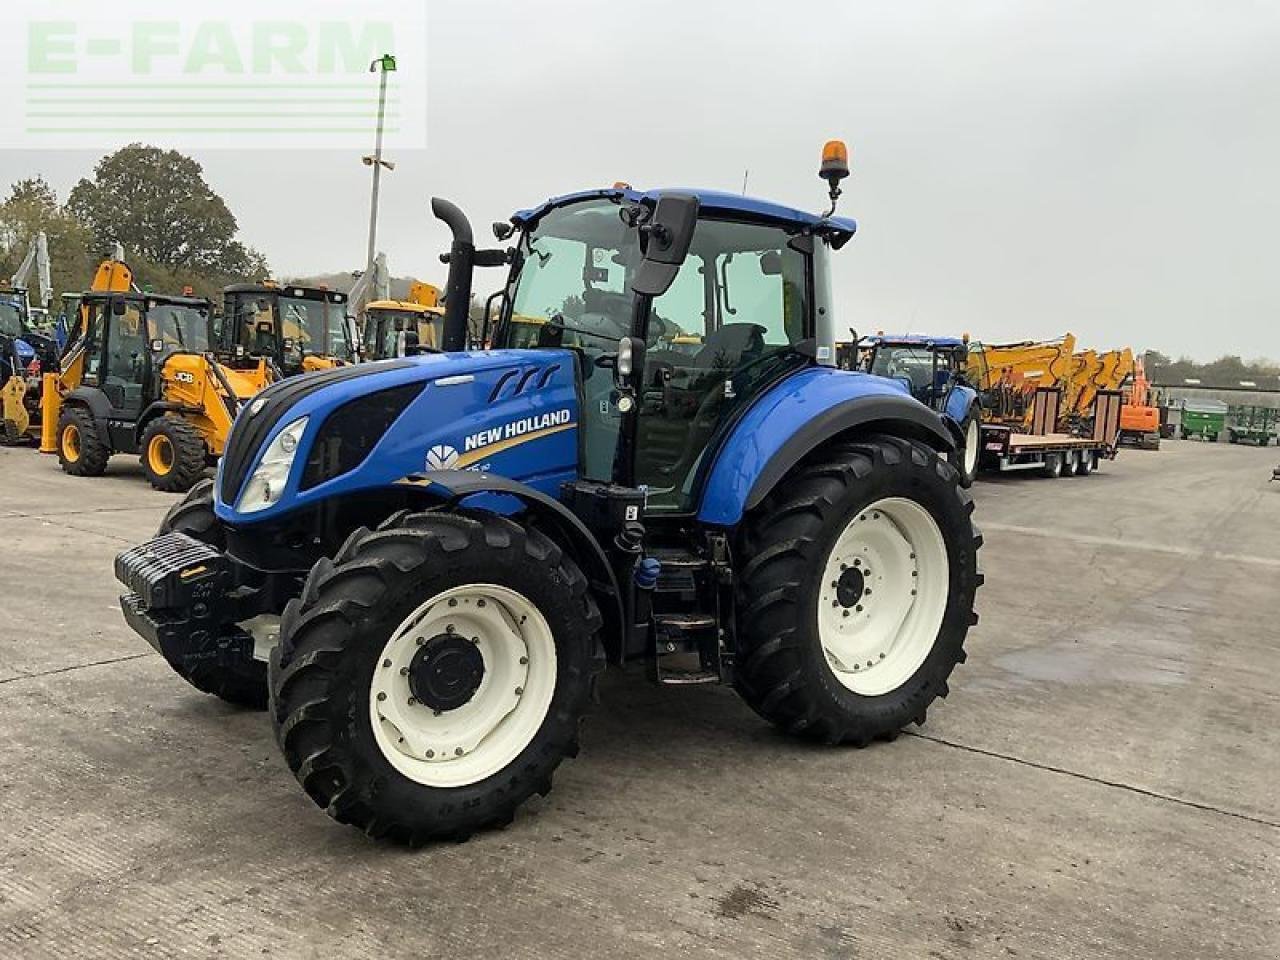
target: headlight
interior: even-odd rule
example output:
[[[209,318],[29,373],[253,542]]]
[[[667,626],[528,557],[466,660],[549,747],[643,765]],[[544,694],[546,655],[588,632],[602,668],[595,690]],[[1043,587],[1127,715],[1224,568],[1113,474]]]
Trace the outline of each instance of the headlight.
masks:
[[[299,441],[307,425],[308,417],[303,417],[292,422],[273,439],[245,486],[236,508],[238,512],[247,513],[265,509],[278,501],[286,485],[298,447]]]

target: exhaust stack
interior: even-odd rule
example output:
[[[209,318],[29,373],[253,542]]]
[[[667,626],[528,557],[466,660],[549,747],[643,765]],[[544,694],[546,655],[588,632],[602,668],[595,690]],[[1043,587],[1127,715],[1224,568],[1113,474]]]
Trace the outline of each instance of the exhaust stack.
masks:
[[[443,259],[449,266],[446,284],[445,307],[441,348],[447,352],[465,350],[467,345],[469,312],[475,254],[472,228],[467,218],[460,208],[444,198],[433,197],[431,203],[432,214],[449,227],[453,237],[449,253]]]

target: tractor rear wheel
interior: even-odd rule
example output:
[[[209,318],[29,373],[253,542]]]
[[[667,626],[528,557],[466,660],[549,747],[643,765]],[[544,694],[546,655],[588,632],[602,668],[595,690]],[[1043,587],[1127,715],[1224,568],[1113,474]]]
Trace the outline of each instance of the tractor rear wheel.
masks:
[[[159,416],[146,426],[141,439],[141,460],[144,472],[153,487],[164,492],[186,492],[203,476],[206,463],[206,448],[203,438],[190,422],[177,417]]]
[[[598,654],[601,617],[582,572],[549,537],[506,518],[476,513],[423,513],[395,517],[374,532],[362,528],[351,535],[334,561],[322,560],[310,572],[301,597],[288,603],[270,666],[271,717],[286,762],[310,797],[332,817],[376,836],[415,846],[435,839],[465,839],[477,829],[510,823],[517,808],[534,793],[546,794],[559,762],[578,753],[578,725],[586,711],[593,676],[604,663]]]
[[[100,476],[104,473],[111,452],[99,437],[93,415],[86,409],[77,405],[64,408],[59,418],[57,430],[57,447],[60,464],[65,473],[76,476]]]
[[[748,518],[739,548],[737,688],[748,704],[766,719],[792,733],[828,742],[864,745],[877,738],[891,738],[909,722],[923,723],[930,703],[948,693],[947,678],[965,656],[963,645],[969,627],[978,620],[972,604],[981,579],[976,563],[981,538],[971,521],[973,504],[952,467],[925,445],[898,437],[877,435],[823,449],[792,471]]]
[[[265,661],[253,658],[253,645],[237,627],[222,636],[212,637],[197,650],[162,649],[162,653],[173,670],[194,688],[236,705],[261,710],[267,706],[267,669]],[[177,531],[216,548],[224,548],[226,541],[225,530],[213,510],[213,480],[207,479],[193,486],[185,498],[167,512],[158,530],[159,535]]]

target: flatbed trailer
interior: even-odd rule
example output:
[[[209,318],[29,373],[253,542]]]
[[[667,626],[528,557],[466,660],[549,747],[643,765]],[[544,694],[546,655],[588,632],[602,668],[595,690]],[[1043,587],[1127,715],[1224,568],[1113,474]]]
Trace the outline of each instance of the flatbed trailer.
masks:
[[[1087,475],[1099,467],[1101,461],[1114,459],[1118,449],[1120,409],[1124,399],[1118,391],[1099,391],[1094,403],[1094,412],[1088,434],[1067,433],[1057,430],[1060,396],[1057,390],[1043,388],[1037,391],[1030,432],[1024,432],[1010,425],[984,422],[981,428],[981,459],[984,466],[1000,472],[1034,469],[1049,477]]]
[[[1229,443],[1235,444],[1243,441],[1261,446],[1268,446],[1275,433],[1280,412],[1275,408],[1265,406],[1233,405],[1228,408],[1227,431]]]

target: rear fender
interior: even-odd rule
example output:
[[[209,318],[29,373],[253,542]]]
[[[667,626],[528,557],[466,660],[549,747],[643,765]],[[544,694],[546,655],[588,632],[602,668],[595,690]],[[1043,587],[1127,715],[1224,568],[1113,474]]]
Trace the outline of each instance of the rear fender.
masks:
[[[755,401],[720,448],[706,480],[698,520],[720,526],[736,526],[746,511],[760,504],[781,479],[808,454],[833,438],[866,433],[884,433],[922,441],[945,456],[955,449],[956,438],[939,415],[905,393],[893,381],[859,372],[813,367],[784,380]]]
[[[467,470],[441,470],[409,475],[398,486],[415,491],[423,504],[437,507],[443,504],[465,506],[508,515],[523,512],[535,517],[540,529],[558,543],[572,558],[588,579],[604,620],[604,648],[611,662],[620,663],[623,655],[624,621],[620,590],[608,558],[600,544],[578,517],[559,501],[525,484],[497,475]],[[519,508],[512,509],[504,502],[519,501]]]

